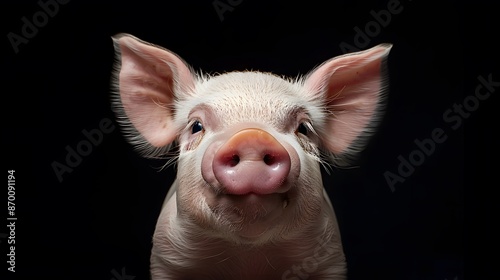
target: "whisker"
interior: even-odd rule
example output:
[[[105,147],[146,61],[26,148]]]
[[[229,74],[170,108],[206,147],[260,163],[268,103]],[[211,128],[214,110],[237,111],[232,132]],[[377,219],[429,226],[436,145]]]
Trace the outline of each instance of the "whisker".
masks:
[[[231,258],[231,256],[228,256],[228,257],[221,260],[216,263],[218,264],[224,262]]]
[[[204,257],[201,259],[205,259],[214,258],[223,254],[228,250],[225,250],[221,252],[216,254]],[[227,258],[221,261],[221,262],[225,260],[227,260]]]

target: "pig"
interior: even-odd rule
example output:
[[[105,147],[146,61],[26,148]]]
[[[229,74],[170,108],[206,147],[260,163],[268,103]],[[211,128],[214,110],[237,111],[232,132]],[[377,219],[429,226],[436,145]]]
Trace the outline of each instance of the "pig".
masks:
[[[127,34],[119,34],[112,37],[116,54],[113,84],[112,105],[122,129],[130,143],[144,156],[159,158],[172,155],[171,148],[176,145],[177,176],[168,192],[155,228],[150,259],[150,273],[153,280],[168,279],[346,279],[346,262],[339,229],[333,207],[322,183],[321,166],[341,165],[348,163],[361,151],[380,119],[387,87],[386,62],[392,44],[382,44],[367,50],[336,57],[326,61],[306,75],[290,78],[257,71],[237,71],[211,75],[196,72],[175,53]]]

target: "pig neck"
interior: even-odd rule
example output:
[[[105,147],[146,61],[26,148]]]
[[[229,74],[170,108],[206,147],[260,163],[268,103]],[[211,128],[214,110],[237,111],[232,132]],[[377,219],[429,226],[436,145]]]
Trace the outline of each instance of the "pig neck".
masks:
[[[202,271],[208,275],[243,275],[244,271],[251,279],[255,279],[256,273],[267,275],[273,274],[280,279],[281,275],[295,265],[300,265],[307,258],[314,258],[317,262],[318,266],[315,273],[319,273],[337,266],[339,271],[343,270],[345,262],[336,220],[333,212],[326,200],[322,212],[317,219],[299,229],[291,236],[287,238],[256,246],[231,242],[223,238],[216,237],[205,229],[191,222],[179,219],[175,214],[173,219],[170,214],[177,213],[175,193],[172,193],[172,197],[167,202],[159,220],[165,227],[159,231],[169,231],[167,244],[168,250],[152,250],[169,265],[171,269],[183,275],[192,271]],[[195,273],[191,279],[195,279],[202,276]],[[216,279],[227,279],[222,277]],[[237,279],[247,279],[241,277]]]

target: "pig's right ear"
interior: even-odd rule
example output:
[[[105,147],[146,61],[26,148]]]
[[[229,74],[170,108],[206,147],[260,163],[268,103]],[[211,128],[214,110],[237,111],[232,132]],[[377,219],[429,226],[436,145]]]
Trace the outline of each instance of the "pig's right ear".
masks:
[[[165,152],[176,138],[178,130],[174,122],[175,106],[175,101],[184,97],[192,92],[195,84],[195,77],[187,64],[175,54],[163,48],[147,43],[127,34],[119,34],[112,37],[116,54],[115,72],[113,76],[114,96],[113,105],[119,121],[128,139],[144,156],[153,157],[158,156]]]

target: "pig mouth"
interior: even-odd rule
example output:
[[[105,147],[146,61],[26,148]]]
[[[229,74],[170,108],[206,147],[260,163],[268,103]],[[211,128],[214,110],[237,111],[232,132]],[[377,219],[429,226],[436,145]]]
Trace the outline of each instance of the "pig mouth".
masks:
[[[256,238],[266,233],[273,227],[277,225],[279,220],[283,216],[285,209],[290,205],[287,193],[278,193],[263,195],[252,193],[243,195],[219,194],[208,205],[219,224],[226,230],[245,238]]]

